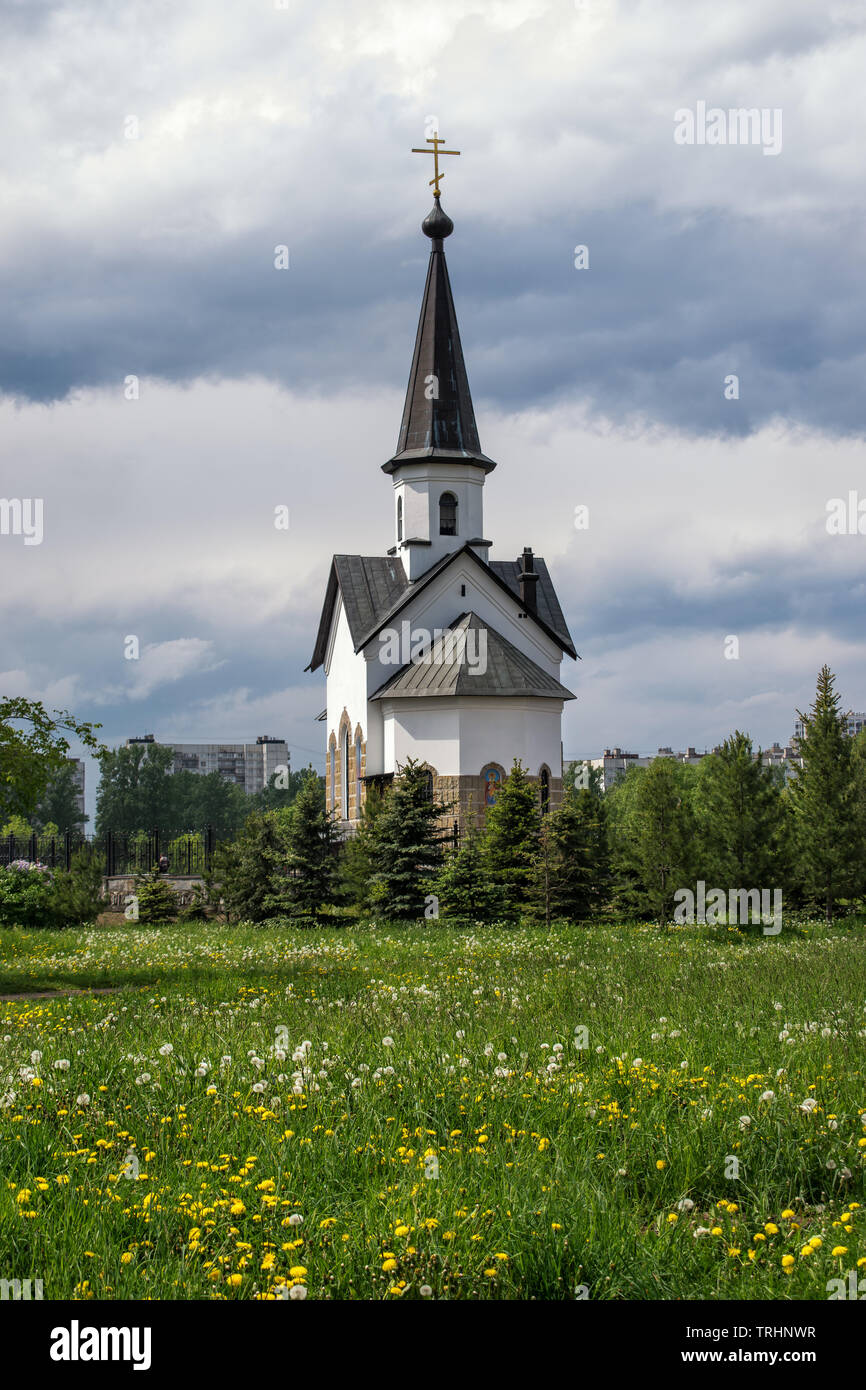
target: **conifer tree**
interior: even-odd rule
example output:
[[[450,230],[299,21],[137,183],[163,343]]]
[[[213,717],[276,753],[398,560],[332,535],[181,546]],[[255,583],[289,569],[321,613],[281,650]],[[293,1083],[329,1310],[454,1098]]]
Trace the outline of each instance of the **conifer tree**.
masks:
[[[833,675],[826,663],[819,673],[815,699],[808,716],[797,711],[804,723],[805,737],[799,742],[803,765],[791,786],[790,793],[795,822],[799,867],[807,894],[822,904],[827,922],[832,921],[838,899],[854,889],[859,869],[856,863],[857,839],[855,782],[852,761],[852,741],[848,738]]]
[[[374,895],[378,910],[387,918],[398,920],[414,920],[423,917],[426,898],[431,891],[431,882],[441,867],[443,855],[438,820],[448,811],[448,806],[435,801],[431,795],[429,772],[412,758],[398,771],[386,795],[381,813],[376,820],[374,832]]]
[[[646,903],[662,926],[671,918],[676,890],[690,886],[694,868],[693,843],[694,824],[686,775],[693,769],[680,766],[672,758],[658,757],[643,771],[636,784],[633,810],[629,826],[637,868],[643,886]]]
[[[719,751],[704,758],[698,769],[695,796],[701,875],[707,884],[725,889],[781,886],[783,866],[781,860],[782,813],[781,782],[776,769],[765,765],[761,753],[754,757],[751,739],[744,733],[736,730],[723,744]]]
[[[342,894],[361,911],[370,908],[373,904],[372,892],[376,863],[376,824],[383,808],[384,799],[376,784],[369,782],[365,793],[357,833],[345,841],[340,860],[340,879]]]
[[[234,841],[220,843],[215,851],[212,868],[206,878],[209,895],[215,900],[222,899],[228,917],[232,920],[259,922],[285,911],[287,904],[284,892],[288,851],[286,830],[274,812],[255,812],[248,817],[243,829]]]
[[[537,789],[519,760],[515,759],[507,778],[496,794],[495,804],[488,809],[483,842],[484,859],[492,881],[500,886],[505,892],[509,917],[516,918],[530,905],[536,874],[536,865],[540,828],[540,816]]]
[[[467,827],[458,850],[447,856],[444,864],[431,889],[438,899],[440,916],[455,921],[466,923],[494,921],[506,915],[506,901],[502,886],[490,879],[482,851],[480,834],[475,824],[470,803]]]
[[[863,729],[853,741],[851,750],[852,768],[854,783],[854,820],[856,843],[855,855],[856,879],[854,889],[859,896],[866,894],[866,729]]]
[[[317,774],[311,768],[305,776],[292,804],[288,821],[286,863],[290,874],[283,883],[279,877],[281,865],[271,853],[271,862],[275,877],[275,895],[278,902],[285,901],[291,915],[308,915],[314,917],[322,906],[333,902],[335,895],[336,865],[335,852],[337,833],[334,817],[326,812],[324,790]]]
[[[606,808],[597,769],[590,769],[586,785],[578,785],[570,769],[564,780],[563,795],[559,807],[545,819],[552,859],[549,874],[549,910],[552,915],[575,921],[584,920],[598,914],[609,897],[611,877]],[[540,862],[540,871],[545,877],[544,864]]]

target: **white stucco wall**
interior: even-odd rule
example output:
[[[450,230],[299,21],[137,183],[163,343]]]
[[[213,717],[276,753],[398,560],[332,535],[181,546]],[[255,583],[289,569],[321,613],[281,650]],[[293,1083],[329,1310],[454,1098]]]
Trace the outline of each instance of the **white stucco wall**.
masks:
[[[365,663],[362,656],[355,654],[342,599],[338,596],[332,627],[330,641],[324,664],[327,681],[327,739],[333,731],[338,737],[340,720],[345,706],[351,721],[351,730],[353,737],[356,723],[360,723],[365,736],[367,731],[367,696]]]
[[[462,697],[455,699],[430,698],[381,701],[384,724],[384,771],[393,772],[410,757],[430,764],[442,776],[477,775],[488,762],[497,762],[508,770],[516,756],[534,776],[545,763],[555,778],[561,776],[561,700]]]

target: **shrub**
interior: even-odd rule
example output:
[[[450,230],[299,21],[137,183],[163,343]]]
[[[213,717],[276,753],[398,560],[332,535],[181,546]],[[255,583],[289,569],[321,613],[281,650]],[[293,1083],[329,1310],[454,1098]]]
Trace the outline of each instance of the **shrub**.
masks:
[[[191,899],[189,903],[179,909],[177,916],[179,921],[186,922],[195,922],[207,920],[211,914],[209,910],[209,895],[206,889],[196,883],[191,890]]]
[[[59,871],[54,873],[50,906],[52,925],[60,927],[80,925],[96,919],[103,906],[103,874],[98,861],[85,851],[80,851],[71,858],[69,871]]]
[[[0,925],[10,927],[33,926],[52,926],[51,903],[53,888],[52,876],[44,865],[23,860],[13,861],[7,868],[0,868]]]
[[[228,920],[258,923],[278,915],[291,915],[291,907],[286,890],[288,870],[288,830],[278,812],[254,812],[247,820],[243,830],[234,842],[219,844],[214,857],[213,869],[207,880],[209,889],[215,898],[221,895]]]
[[[137,879],[135,891],[138,902],[138,922],[152,924],[173,921],[178,915],[177,896],[169,884],[155,874],[143,879]]]

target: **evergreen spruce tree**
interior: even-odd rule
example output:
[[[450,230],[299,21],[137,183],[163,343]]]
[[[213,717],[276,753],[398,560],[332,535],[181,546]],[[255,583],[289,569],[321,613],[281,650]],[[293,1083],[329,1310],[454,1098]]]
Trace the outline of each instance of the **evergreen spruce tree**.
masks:
[[[213,901],[221,897],[229,919],[259,922],[286,911],[290,904],[286,892],[288,851],[287,832],[274,812],[255,812],[248,817],[242,831],[234,841],[219,844],[215,852],[211,871],[206,877],[209,894]]]
[[[398,769],[374,828],[374,899],[382,916],[396,920],[414,920],[423,917],[426,898],[432,890],[430,884],[441,867],[443,855],[438,820],[449,808],[431,798],[428,771],[410,758],[404,767]]]
[[[781,856],[782,815],[781,782],[776,769],[764,765],[761,753],[754,757],[751,738],[736,730],[723,744],[719,752],[704,758],[699,766],[696,784],[695,807],[697,821],[700,875],[708,885],[725,889],[782,887],[783,883]]]
[[[578,921],[598,915],[607,901],[611,886],[611,871],[606,808],[598,771],[591,768],[587,786],[578,785],[570,769],[564,781],[563,797],[558,808],[546,819],[553,861],[550,868],[549,909],[552,916]]]
[[[475,824],[470,803],[467,827],[458,850],[448,855],[440,872],[432,884],[431,891],[438,897],[440,917],[465,924],[493,922],[506,915],[506,901],[502,886],[490,879],[482,851],[480,834]]]
[[[333,902],[336,894],[336,850],[337,832],[334,818],[326,810],[323,784],[318,775],[312,769],[307,772],[291,806],[286,839],[287,854],[281,858],[281,851],[268,851],[275,878],[275,895],[277,902],[285,901],[290,915],[307,915],[314,918],[322,906]],[[283,881],[281,877],[282,862],[287,862],[289,877]]]
[[[649,912],[633,834],[633,823],[639,785],[645,774],[644,768],[632,765],[617,777],[613,784],[604,794],[607,834],[610,854],[611,902],[618,916],[627,920],[648,916]]]
[[[636,866],[643,887],[645,903],[661,925],[665,925],[672,915],[676,890],[693,886],[694,857],[693,852],[694,822],[690,802],[690,767],[677,764],[672,758],[658,757],[643,771],[636,783],[634,803],[628,827]]]
[[[370,782],[367,787],[362,807],[357,833],[345,841],[340,859],[340,886],[343,896],[360,910],[364,911],[373,907],[374,876],[376,869],[376,825],[384,804],[384,798],[375,784]]]
[[[803,765],[789,790],[795,819],[799,866],[806,893],[823,907],[828,923],[833,919],[838,899],[855,890],[859,868],[857,860],[856,792],[851,739],[847,736],[844,719],[839,710],[840,698],[834,688],[835,678],[826,664],[819,673],[815,698],[809,715],[798,714],[804,723],[805,735],[799,744]]]
[[[540,826],[540,817],[537,788],[529,779],[520,761],[516,759],[507,778],[496,794],[495,804],[488,809],[483,842],[484,861],[492,881],[504,890],[509,918],[517,918],[530,907],[536,879]]]
[[[866,895],[866,728],[853,740],[851,754],[854,785],[854,822],[856,841],[855,857],[856,881],[853,886],[858,896]]]

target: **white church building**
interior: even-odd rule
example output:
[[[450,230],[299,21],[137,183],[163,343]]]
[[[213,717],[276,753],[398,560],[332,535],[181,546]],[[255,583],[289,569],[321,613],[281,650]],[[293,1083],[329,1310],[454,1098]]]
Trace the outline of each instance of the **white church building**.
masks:
[[[537,783],[541,811],[557,805],[562,789],[561,721],[564,702],[575,697],[559,680],[562,656],[577,656],[545,562],[527,547],[517,559],[489,559],[492,541],[484,538],[484,487],[496,464],[481,451],[445,258],[444,241],[454,230],[436,192],[432,211],[421,225],[431,251],[397,451],[382,468],[391,481],[394,544],[385,556],[334,555],[309,671],[325,668],[328,702],[322,715],[327,731],[326,800],[348,834],[356,826],[369,783],[387,784],[410,757],[427,767],[435,799],[453,804],[448,820],[482,819],[517,757]]]

